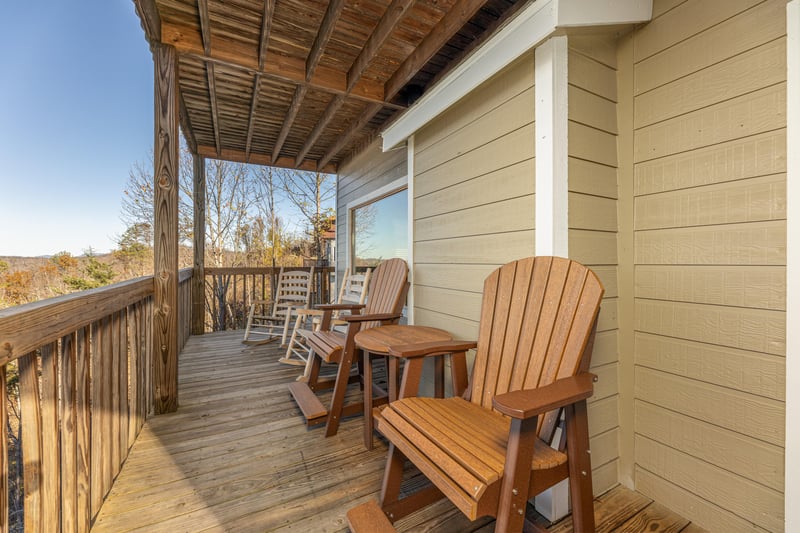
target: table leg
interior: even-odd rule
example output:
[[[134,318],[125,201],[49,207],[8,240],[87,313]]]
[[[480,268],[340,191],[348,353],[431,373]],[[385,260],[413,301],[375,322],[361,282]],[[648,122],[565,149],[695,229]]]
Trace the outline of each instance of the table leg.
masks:
[[[444,398],[444,356],[439,355],[434,357],[434,394],[436,398]]]
[[[399,370],[399,358],[395,357],[389,356],[387,358],[387,369],[388,391],[388,397],[389,403],[398,399]]]
[[[363,398],[364,420],[364,446],[370,451],[373,447],[373,433],[374,423],[372,415],[373,394],[372,385],[373,381],[372,360],[371,353],[364,350],[360,350],[363,360]]]
[[[404,365],[403,375],[399,394],[399,398],[403,398],[417,395],[421,378],[424,360],[422,357],[407,358]]]
[[[451,374],[453,385],[453,395],[461,397],[466,390],[468,383],[465,352],[459,352],[451,354]]]

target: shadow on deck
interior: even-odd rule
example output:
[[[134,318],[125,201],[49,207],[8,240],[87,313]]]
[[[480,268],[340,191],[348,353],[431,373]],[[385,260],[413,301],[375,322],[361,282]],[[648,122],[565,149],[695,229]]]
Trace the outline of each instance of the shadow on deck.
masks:
[[[361,417],[344,420],[337,436],[325,439],[320,428],[308,430],[286,387],[300,373],[300,367],[278,364],[279,350],[275,344],[253,347],[240,344],[242,332],[225,332],[191,338],[180,356],[179,381],[179,411],[148,419],[94,524],[93,531],[197,532],[202,531],[347,531],[345,511],[379,494],[387,446],[379,437],[372,452],[363,448]],[[700,531],[694,526],[643,496],[619,486],[596,500],[598,531]],[[395,523],[399,531],[494,531],[492,520],[470,524],[449,502],[443,501]],[[550,529],[562,533],[573,531],[569,517]]]

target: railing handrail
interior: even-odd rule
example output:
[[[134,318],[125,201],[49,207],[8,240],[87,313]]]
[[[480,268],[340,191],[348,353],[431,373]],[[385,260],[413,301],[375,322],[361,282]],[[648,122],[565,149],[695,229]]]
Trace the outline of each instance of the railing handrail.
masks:
[[[275,273],[279,272],[282,267],[285,270],[291,270],[308,271],[313,267],[305,266],[299,266],[295,267],[285,266],[278,266],[274,267],[270,266],[262,267],[207,267],[204,269],[206,276],[215,275],[257,274]],[[315,270],[326,272],[333,272],[334,266],[318,267],[314,266]]]

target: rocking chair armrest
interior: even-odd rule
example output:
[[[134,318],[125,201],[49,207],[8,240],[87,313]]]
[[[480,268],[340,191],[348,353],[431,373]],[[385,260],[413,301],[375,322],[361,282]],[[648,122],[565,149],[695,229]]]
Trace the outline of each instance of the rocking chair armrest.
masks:
[[[393,356],[405,358],[434,356],[452,353],[464,352],[477,346],[477,342],[471,341],[454,340],[450,341],[429,342],[391,346],[389,348],[389,354]]]
[[[514,391],[495,396],[493,400],[493,407],[498,411],[513,418],[524,419],[529,419],[557,408],[563,407],[587,398],[593,394],[593,383],[598,377],[593,374],[585,372],[577,375],[559,379],[549,385],[537,388]]]
[[[319,310],[324,311],[349,310],[353,311],[360,310],[367,306],[364,304],[357,304],[342,303],[338,304],[321,304],[314,307]]]
[[[274,302],[274,300],[270,299],[265,300],[259,299],[258,300],[254,300],[250,302],[250,305],[266,305],[271,307]]]
[[[396,320],[402,317],[402,313],[380,313],[376,314],[362,315],[358,314],[339,316],[340,319],[348,323],[360,322],[359,323],[374,321],[378,321],[382,322]]]

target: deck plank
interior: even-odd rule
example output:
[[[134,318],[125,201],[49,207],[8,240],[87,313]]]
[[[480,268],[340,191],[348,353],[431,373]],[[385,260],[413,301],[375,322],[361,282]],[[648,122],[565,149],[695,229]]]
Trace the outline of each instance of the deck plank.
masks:
[[[347,531],[346,511],[379,495],[387,447],[386,440],[376,437],[373,451],[363,449],[361,418],[345,419],[337,435],[326,439],[319,428],[308,429],[287,388],[301,370],[297,367],[276,362],[285,353],[275,343],[259,346],[242,346],[240,331],[191,337],[179,359],[179,411],[148,419],[91,530],[98,532],[252,531],[319,532]],[[597,531],[613,531],[619,528],[660,527],[662,531],[678,531],[688,523],[639,494],[618,486],[596,500]],[[494,521],[487,517],[471,524],[450,502],[444,500],[396,522],[397,531],[449,532],[454,531],[492,531]],[[550,527],[553,532],[566,533],[572,530],[570,517]]]

